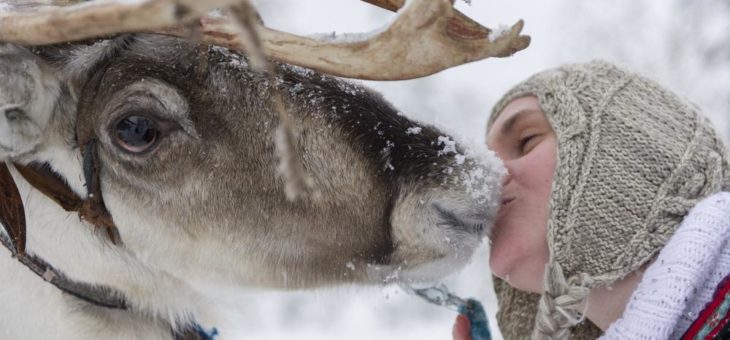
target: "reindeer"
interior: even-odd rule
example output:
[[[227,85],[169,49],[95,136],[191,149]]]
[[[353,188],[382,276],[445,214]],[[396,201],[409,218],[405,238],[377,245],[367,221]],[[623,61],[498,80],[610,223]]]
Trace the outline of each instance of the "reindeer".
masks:
[[[448,0],[413,0],[388,29],[366,41],[328,42],[272,31],[257,21],[254,9],[245,1],[146,0],[37,7],[17,5],[0,7],[0,94],[0,238],[0,339],[163,339],[203,337],[202,329],[217,326],[225,339],[225,300],[245,289],[301,289],[344,284],[377,284],[436,280],[464,265],[489,229],[499,203],[502,166],[489,151],[470,151],[436,128],[406,118],[377,94],[363,87],[313,70],[349,77],[391,79],[423,76],[460,63],[492,56],[507,56],[527,46],[528,37],[519,35],[521,22],[499,38],[454,10]],[[397,60],[413,51],[424,54],[421,64]],[[400,9],[402,1],[369,1],[390,9]],[[418,37],[419,30],[424,36],[406,46],[399,37]],[[216,7],[229,8],[223,15],[206,13]]]

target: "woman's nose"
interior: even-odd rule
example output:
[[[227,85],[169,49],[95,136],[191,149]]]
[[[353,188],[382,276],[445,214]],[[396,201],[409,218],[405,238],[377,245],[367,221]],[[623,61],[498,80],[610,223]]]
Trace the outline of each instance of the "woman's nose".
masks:
[[[502,185],[503,187],[510,183],[512,181],[513,177],[512,178],[512,173],[509,168],[508,166],[507,168],[507,173],[505,177],[504,177],[502,181]]]

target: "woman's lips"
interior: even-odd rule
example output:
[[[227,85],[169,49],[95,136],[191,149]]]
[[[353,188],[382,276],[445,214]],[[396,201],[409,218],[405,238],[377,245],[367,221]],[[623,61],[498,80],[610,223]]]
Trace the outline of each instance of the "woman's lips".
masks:
[[[506,197],[508,198],[503,198],[501,205],[498,212],[497,219],[497,223],[499,223],[504,217],[508,210],[513,206],[516,199],[515,197]]]
[[[511,198],[505,198],[503,199],[501,204],[503,207],[510,204],[510,203],[514,202],[515,198],[513,197],[509,197]]]

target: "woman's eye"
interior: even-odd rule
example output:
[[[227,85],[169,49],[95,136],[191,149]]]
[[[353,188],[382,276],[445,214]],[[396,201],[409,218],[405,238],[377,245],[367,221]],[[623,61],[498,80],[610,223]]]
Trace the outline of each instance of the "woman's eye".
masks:
[[[136,153],[143,153],[150,150],[160,138],[160,130],[155,121],[147,117],[133,115],[124,118],[117,122],[112,131],[114,139],[119,146],[127,152]]]
[[[530,135],[526,137],[525,137],[520,140],[520,147],[519,149],[523,155],[527,153],[531,150],[535,143],[537,135]]]

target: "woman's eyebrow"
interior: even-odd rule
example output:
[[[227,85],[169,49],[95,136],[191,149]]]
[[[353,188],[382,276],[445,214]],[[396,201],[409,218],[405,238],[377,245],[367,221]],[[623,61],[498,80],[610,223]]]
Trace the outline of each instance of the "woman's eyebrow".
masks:
[[[519,111],[511,117],[507,119],[507,120],[502,126],[499,132],[503,135],[511,133],[512,130],[518,121],[522,119],[527,116],[535,114],[542,114],[542,112],[538,110],[532,109],[527,109]]]

